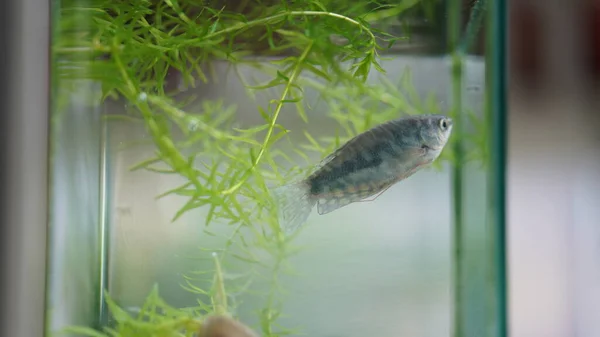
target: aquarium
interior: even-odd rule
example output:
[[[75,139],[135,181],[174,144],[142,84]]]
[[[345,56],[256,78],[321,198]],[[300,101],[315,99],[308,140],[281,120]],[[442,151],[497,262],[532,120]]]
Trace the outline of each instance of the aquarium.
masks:
[[[262,336],[499,336],[505,336],[504,255],[504,95],[504,2],[496,0],[463,2],[430,0],[400,1],[212,1],[170,0],[102,1],[53,1],[50,154],[50,218],[47,299],[47,330],[53,336],[200,336],[206,317],[229,316]],[[399,159],[398,150],[406,154],[392,184],[377,175],[380,170],[354,172],[362,162],[390,166]],[[425,133],[413,131],[418,116],[426,116],[436,142],[409,152],[409,142],[424,142]],[[371,129],[398,118],[405,118],[405,129]],[[329,172],[326,179],[309,179],[316,172]],[[357,193],[377,185],[377,193]],[[302,218],[291,226],[289,214]]]

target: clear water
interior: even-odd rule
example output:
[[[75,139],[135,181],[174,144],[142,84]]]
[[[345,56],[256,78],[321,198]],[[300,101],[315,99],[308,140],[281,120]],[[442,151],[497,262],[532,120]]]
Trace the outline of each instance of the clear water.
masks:
[[[211,251],[199,248],[223,247],[223,239],[205,234],[206,207],[191,211],[172,224],[171,219],[187,199],[171,196],[157,200],[156,196],[185,182],[179,176],[129,169],[134,165],[153,156],[154,148],[142,122],[115,119],[103,120],[102,116],[123,116],[130,107],[122,100],[96,105],[101,88],[92,83],[81,81],[77,90],[63,102],[62,115],[55,115],[55,160],[52,220],[54,224],[50,284],[53,325],[81,324],[106,315],[99,289],[105,287],[118,304],[133,311],[140,306],[154,285],[158,284],[161,296],[174,307],[195,306],[197,296],[182,288],[182,274],[212,268]],[[453,315],[452,288],[452,198],[451,167],[445,162],[441,170],[426,169],[395,185],[373,202],[352,204],[322,217],[313,211],[304,230],[294,243],[305,248],[288,261],[298,275],[283,276],[281,281],[288,294],[282,298],[284,316],[277,322],[287,327],[300,327],[307,335],[329,337],[357,337],[366,335],[431,337],[450,336]],[[406,69],[411,69],[414,87],[422,98],[432,93],[445,112],[451,103],[450,59],[444,56],[394,56],[380,63],[388,74],[372,74],[368,82],[375,83],[383,75],[396,84]],[[470,243],[465,260],[467,275],[485,282],[485,270],[478,267],[485,263],[484,239],[486,171],[477,163],[466,167],[465,197],[467,201],[465,223]],[[255,109],[277,96],[272,92],[263,93],[253,101],[245,92],[243,85],[225,63],[216,63],[217,82],[186,90],[179,98],[194,94],[199,102],[219,99],[237,106],[236,118],[243,127],[263,122]],[[310,124],[304,124],[292,110],[282,110],[280,122],[292,131],[292,139],[300,142],[303,127],[315,137],[330,136],[335,123],[323,113],[327,107],[309,90],[304,98],[313,109],[308,111]],[[470,56],[465,61],[463,105],[481,118],[484,106],[484,60]],[[236,312],[242,321],[256,328],[264,298],[252,292],[268,289],[269,283],[260,280],[251,284],[248,292],[235,296]],[[467,290],[466,297],[475,299],[470,308],[471,320],[482,319],[477,299],[485,296],[483,283]],[[217,221],[208,228],[213,232],[227,233],[231,227]],[[248,77],[261,75],[249,66],[240,69]],[[232,263],[231,268],[239,273],[244,271],[244,263]],[[74,288],[81,296],[72,296]],[[312,156],[314,164],[320,158]]]

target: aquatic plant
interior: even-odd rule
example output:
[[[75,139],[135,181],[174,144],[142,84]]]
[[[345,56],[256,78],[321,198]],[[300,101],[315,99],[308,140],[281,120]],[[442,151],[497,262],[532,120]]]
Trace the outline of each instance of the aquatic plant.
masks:
[[[170,306],[159,296],[158,287],[154,287],[148,296],[135,317],[118,306],[108,293],[105,298],[115,323],[113,327],[104,327],[103,332],[87,327],[67,327],[60,332],[97,337],[122,336],[195,336],[202,329],[203,321],[191,312]],[[212,310],[215,314],[222,315],[227,313],[227,303],[225,295],[225,287],[223,281],[223,274],[219,271],[215,274],[214,293],[212,297],[213,303]],[[218,270],[219,262],[215,258],[215,264]]]
[[[102,84],[102,96],[98,100],[123,99],[130,108],[129,119],[143,123],[156,148],[155,155],[130,169],[182,176],[186,182],[162,194],[159,198],[175,195],[188,199],[173,217],[173,222],[189,211],[200,208],[208,209],[204,224],[206,235],[216,235],[210,226],[229,226],[221,247],[203,247],[203,255],[214,254],[215,269],[192,272],[183,278],[184,287],[198,296],[198,307],[185,309],[170,307],[160,298],[156,289],[149,296],[136,318],[123,311],[107,294],[106,300],[117,327],[103,327],[105,333],[83,328],[70,328],[71,332],[95,336],[187,336],[198,330],[204,315],[235,310],[234,292],[246,289],[253,280],[266,278],[270,286],[259,313],[262,336],[281,336],[293,332],[275,324],[280,314],[280,273],[292,271],[286,260],[300,250],[292,244],[294,236],[287,237],[280,231],[267,188],[299,177],[315,163],[310,157],[323,157],[344,141],[376,124],[405,114],[442,113],[434,95],[422,100],[412,86],[411,71],[407,70],[398,84],[383,77],[379,85],[364,82],[372,71],[385,72],[379,64],[381,51],[407,39],[409,35],[394,36],[386,32],[388,25],[401,23],[407,10],[418,9],[431,16],[431,0],[395,1],[306,0],[302,1],[239,1],[235,6],[225,1],[202,2],[177,0],[151,1],[146,0],[124,1],[61,1],[53,49],[53,76],[61,87],[75,86],[79,79],[92,79]],[[193,101],[178,102],[169,88],[168,75],[173,71],[179,72],[186,85],[194,87],[199,80],[206,83],[217,80],[211,72],[211,63],[223,59],[234,66],[252,66],[271,78],[259,84],[238,73],[250,96],[266,92],[271,98],[267,106],[256,106],[263,120],[262,124],[240,127],[235,125],[236,107],[217,100],[206,100],[195,106]],[[306,124],[310,125],[304,93],[311,88],[327,106],[327,115],[340,125],[334,136],[317,139],[304,130],[304,142],[292,148],[302,162],[275,146],[289,140],[289,129],[279,121],[282,111],[290,105]],[[225,281],[221,268],[237,269],[235,261],[243,263],[243,277]],[[453,152],[445,151],[437,166],[445,159],[453,162]],[[277,58],[256,60],[257,55],[269,55]],[[53,109],[60,114],[58,97]]]

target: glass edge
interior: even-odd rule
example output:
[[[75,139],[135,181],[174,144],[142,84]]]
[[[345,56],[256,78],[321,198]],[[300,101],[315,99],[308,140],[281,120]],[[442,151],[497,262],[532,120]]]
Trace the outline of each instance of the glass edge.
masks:
[[[48,184],[48,169],[49,79],[49,6],[48,0],[28,0],[2,1],[3,26],[2,53],[3,80],[2,119],[3,152],[2,179],[3,189],[2,216],[3,232],[1,236],[2,262],[2,299],[0,336],[45,336],[46,251]]]
[[[504,0],[490,0],[488,4],[488,26],[487,35],[488,63],[486,79],[488,90],[487,110],[488,110],[491,135],[490,153],[491,157],[489,182],[490,186],[490,198],[492,214],[490,214],[490,226],[493,243],[492,252],[495,280],[493,289],[495,306],[495,336],[502,337],[508,336],[507,288],[506,235],[507,230],[506,217],[506,184],[507,130],[508,109],[507,94],[507,28],[507,14],[508,2]]]

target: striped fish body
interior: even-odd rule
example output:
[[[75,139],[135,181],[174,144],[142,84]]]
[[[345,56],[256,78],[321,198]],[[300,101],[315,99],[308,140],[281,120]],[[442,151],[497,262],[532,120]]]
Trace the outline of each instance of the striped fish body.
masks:
[[[375,195],[379,195],[395,183],[408,177],[432,162],[438,157],[446,143],[452,128],[452,119],[439,115],[422,115],[402,118],[379,125],[353,138],[322,161],[317,169],[304,180],[274,189],[272,193],[278,209],[280,225],[288,232],[295,230],[306,220],[316,203],[319,214],[325,214],[354,202],[360,201]]]
[[[352,139],[323,161],[319,168],[307,178],[306,182],[310,188],[310,197],[317,200],[317,209],[319,214],[325,214],[354,202],[360,201],[382,192],[397,182],[408,177],[433,160],[432,156],[426,156],[427,148],[420,144],[417,132],[419,128],[409,124],[417,124],[422,121],[412,119],[405,123],[389,122],[378,126]]]

